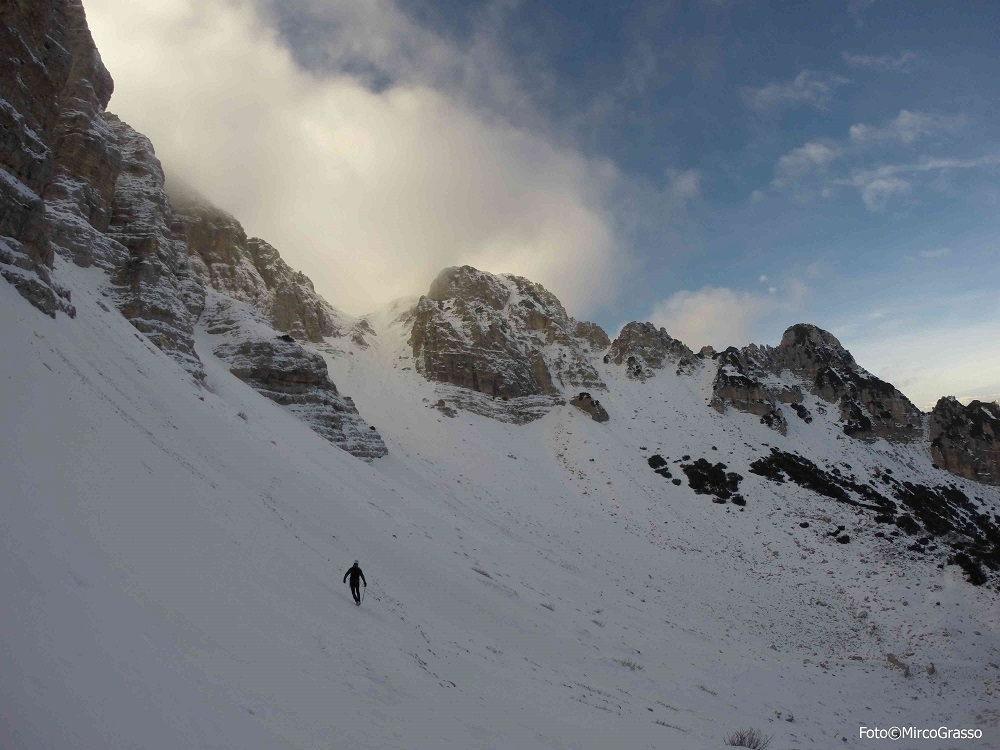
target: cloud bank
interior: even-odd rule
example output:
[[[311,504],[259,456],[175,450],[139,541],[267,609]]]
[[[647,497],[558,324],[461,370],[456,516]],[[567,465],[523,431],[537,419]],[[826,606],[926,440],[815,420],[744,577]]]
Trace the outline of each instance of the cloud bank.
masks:
[[[810,290],[802,281],[794,278],[767,289],[766,293],[722,287],[707,286],[697,290],[681,290],[656,304],[648,319],[657,326],[665,328],[669,334],[696,350],[705,345],[711,345],[718,349],[743,345],[762,340],[762,326],[770,322],[778,326],[778,333],[793,322],[792,318],[801,312]],[[760,276],[761,284],[768,281],[767,276]]]
[[[272,242],[292,266],[305,271],[333,304],[358,315],[396,297],[423,292],[440,268],[466,262],[494,272],[512,271],[546,284],[576,314],[589,312],[612,299],[617,290],[616,227],[608,206],[620,177],[611,163],[587,158],[537,129],[519,125],[463,95],[464,84],[451,88],[440,82],[463,68],[462,52],[426,32],[419,36],[390,3],[330,3],[325,7],[354,34],[351,73],[328,61],[329,74],[303,68],[247,0],[86,0],[87,15],[100,51],[117,84],[110,108],[152,139],[168,173],[180,178],[235,215],[251,233]],[[424,73],[378,86],[355,72],[366,58],[377,71],[403,60]],[[495,101],[520,102],[508,79],[498,74]]]

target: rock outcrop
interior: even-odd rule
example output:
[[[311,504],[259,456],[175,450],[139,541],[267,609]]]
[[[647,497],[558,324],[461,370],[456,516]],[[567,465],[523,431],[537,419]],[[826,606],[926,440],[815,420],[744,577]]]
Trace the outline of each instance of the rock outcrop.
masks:
[[[719,365],[713,382],[713,392],[710,405],[722,414],[728,406],[759,416],[762,423],[783,434],[787,432],[787,423],[779,403],[797,403],[802,397],[801,390],[784,384],[767,371],[766,356],[756,345],[741,350],[731,347],[713,356]]]
[[[625,326],[612,344],[605,361],[625,366],[627,376],[634,379],[643,380],[655,376],[655,371],[671,367],[675,369],[677,375],[689,373],[696,367],[698,361],[694,354],[685,344],[669,335],[662,327],[658,329],[651,323],[630,322]]]
[[[838,405],[846,434],[863,438],[880,437],[892,440],[913,440],[922,437],[922,412],[896,388],[861,368],[850,354],[833,335],[812,325],[798,324],[787,329],[780,344],[774,351],[778,371],[787,370],[806,382],[810,390],[824,400]]]
[[[787,329],[778,347],[751,345],[742,349],[731,348],[715,356],[719,366],[713,387],[712,405],[721,412],[728,406],[762,416],[763,421],[784,433],[787,423],[778,406],[781,402],[794,405],[801,400],[803,389],[837,406],[844,433],[861,438],[884,438],[897,441],[919,439],[922,435],[922,413],[905,396],[894,387],[863,369],[833,335],[812,325],[798,324]]]
[[[207,332],[217,337],[212,353],[230,364],[230,372],[263,395],[288,409],[331,443],[358,457],[370,460],[386,455],[388,451],[380,435],[360,415],[351,399],[340,394],[328,375],[326,363],[321,355],[304,347],[288,335],[278,335],[261,313],[246,303],[209,291],[204,321]]]
[[[96,51],[80,0],[39,0],[5,3],[0,28],[0,274],[30,302],[52,317],[59,311],[75,315],[69,293],[52,278],[54,255],[50,210],[45,199],[59,200],[73,185],[63,179],[69,174],[92,171],[91,194],[76,196],[82,204],[96,202],[106,207],[113,182],[93,157],[93,146],[102,140],[99,115],[112,95],[112,82]],[[100,223],[106,219],[97,208],[69,218]]]
[[[173,189],[171,197],[192,257],[193,266],[205,285],[225,295],[247,302],[266,315],[274,328],[302,340],[320,342],[326,337],[338,337],[355,333],[356,322],[334,308],[316,293],[312,281],[305,275],[290,268],[273,246],[258,238],[249,238],[241,224],[231,215],[189,190]],[[361,329],[356,341],[364,345],[364,335],[373,335],[370,329]]]
[[[194,327],[204,308],[207,288],[252,304],[263,317],[245,325],[230,321],[228,355],[234,358],[237,375],[290,408],[332,443],[368,459],[386,453],[380,437],[365,424],[350,401],[338,394],[319,355],[277,338],[279,330],[298,338],[320,341],[325,336],[349,335],[360,345],[374,332],[365,324],[347,319],[321,299],[306,276],[293,271],[265,241],[247,238],[237,221],[206,204],[176,212],[165,190],[164,173],[148,139],[105,110],[114,85],[95,47],[80,0],[17,1],[5,4],[0,32],[0,274],[36,306],[53,317],[59,310],[74,315],[68,292],[59,286],[53,272],[57,254],[81,266],[97,266],[108,274],[108,292],[125,318],[198,380],[205,374],[194,344]],[[214,312],[231,307],[217,301]]]
[[[186,245],[176,231],[175,218],[164,188],[164,175],[150,141],[113,115],[105,117],[116,135],[121,152],[121,169],[115,182],[113,209],[107,234],[128,252],[125,260],[110,272],[118,307],[132,324],[197,377],[203,377],[201,363],[194,349],[194,325],[204,306],[205,289],[192,270]]]
[[[585,412],[595,421],[600,423],[609,421],[610,417],[608,413],[601,404],[599,400],[594,399],[588,392],[582,392],[568,402],[573,406]]]
[[[542,286],[513,275],[495,275],[466,266],[446,269],[434,280],[427,295],[421,297],[413,311],[413,322],[409,341],[418,371],[430,380],[474,391],[502,400],[543,396],[557,398],[567,389],[602,389],[607,388],[589,359],[609,344],[606,334],[595,324],[581,323],[569,317],[558,299]]]
[[[945,397],[938,401],[930,415],[931,456],[941,468],[963,477],[988,484],[1000,485],[1000,406],[997,402],[985,403],[974,399],[965,407],[953,397]]]

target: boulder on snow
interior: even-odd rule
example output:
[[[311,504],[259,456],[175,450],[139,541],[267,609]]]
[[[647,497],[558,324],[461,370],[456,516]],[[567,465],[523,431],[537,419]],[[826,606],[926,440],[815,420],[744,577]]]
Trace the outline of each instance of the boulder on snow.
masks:
[[[570,404],[587,413],[597,422],[607,422],[610,418],[607,412],[603,407],[598,400],[592,398],[590,394],[586,392],[581,392],[578,396],[570,400]]]

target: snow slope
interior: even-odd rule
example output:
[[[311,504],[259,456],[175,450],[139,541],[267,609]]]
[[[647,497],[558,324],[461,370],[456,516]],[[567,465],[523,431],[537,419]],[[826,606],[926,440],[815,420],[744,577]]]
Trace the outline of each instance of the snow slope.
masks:
[[[341,340],[320,347],[338,386],[385,438],[391,454],[369,465],[339,450],[230,374],[203,331],[196,342],[207,376],[202,388],[105,302],[105,275],[57,260],[57,276],[72,289],[77,319],[44,317],[7,285],[0,285],[0,394],[0,466],[4,502],[0,528],[0,746],[18,748],[106,747],[371,748],[720,748],[729,731],[750,725],[775,736],[771,748],[879,747],[857,739],[858,725],[978,726],[985,737],[959,746],[988,748],[1000,745],[1000,616],[994,590],[967,585],[958,570],[901,555],[850,509],[790,485],[778,488],[744,470],[766,443],[817,455],[841,455],[861,476],[883,461],[900,474],[933,472],[924,456],[882,443],[881,453],[789,416],[788,438],[766,429],[748,414],[718,414],[705,406],[713,372],[682,379],[663,371],[644,384],[626,380],[611,366],[595,363],[611,390],[600,398],[613,418],[601,425],[567,404],[526,426],[513,426],[463,412],[450,419],[431,406],[450,391],[419,378],[406,354],[405,332],[382,318],[368,350]],[[723,461],[743,474],[747,508],[716,504],[651,472],[645,460],[652,453]],[[369,582],[364,606],[354,607],[340,577],[358,557]],[[853,541],[845,546],[824,535],[844,524]],[[885,661],[890,652],[911,667],[909,678]]]

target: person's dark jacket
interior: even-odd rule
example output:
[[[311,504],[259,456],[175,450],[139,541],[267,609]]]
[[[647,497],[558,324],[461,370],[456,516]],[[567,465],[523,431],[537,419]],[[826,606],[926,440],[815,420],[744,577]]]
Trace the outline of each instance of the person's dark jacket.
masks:
[[[367,583],[363,573],[360,567],[354,564],[344,575],[343,581],[346,582],[350,575],[350,586],[353,588],[357,588],[359,584],[359,579],[365,583],[363,584],[367,587]]]

